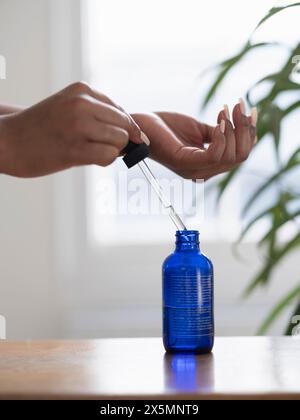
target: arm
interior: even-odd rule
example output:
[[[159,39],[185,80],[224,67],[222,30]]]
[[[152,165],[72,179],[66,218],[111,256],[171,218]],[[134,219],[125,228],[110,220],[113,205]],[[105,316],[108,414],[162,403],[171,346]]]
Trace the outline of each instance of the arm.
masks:
[[[6,105],[1,105],[0,103],[0,116],[2,115],[6,115],[21,111],[23,109],[19,107],[14,107]]]
[[[241,100],[233,109],[232,120],[227,106],[219,113],[217,126],[212,126],[202,123],[191,117],[181,114],[162,112],[154,114],[134,114],[133,117],[142,130],[149,138],[151,142],[151,154],[152,158],[186,179],[199,180],[207,180],[216,175],[229,171],[247,159],[257,139],[256,134],[257,111],[253,108],[251,117],[247,116],[245,103]]]
[[[129,138],[134,142],[139,143],[143,142],[140,129],[130,116],[107,97],[83,83],[76,83],[38,104],[28,109],[22,110],[6,107],[1,107],[0,124],[0,173],[27,178],[42,176],[77,166],[93,164],[104,166],[111,164],[117,158],[128,143]]]

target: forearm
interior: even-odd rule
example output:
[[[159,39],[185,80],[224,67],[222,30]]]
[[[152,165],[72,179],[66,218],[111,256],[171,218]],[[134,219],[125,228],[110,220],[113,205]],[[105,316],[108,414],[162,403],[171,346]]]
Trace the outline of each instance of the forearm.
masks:
[[[1,105],[0,103],[0,115],[6,115],[14,113],[19,111],[22,109],[19,107],[5,105]]]
[[[7,131],[5,127],[5,122],[6,116],[16,113],[22,110],[22,109],[23,108],[14,106],[2,105],[0,103],[0,174],[4,173],[6,169],[7,159],[8,139],[8,135]]]
[[[5,163],[7,159],[7,132],[6,132],[4,120],[5,116],[1,115],[3,116],[0,115],[0,174],[3,174],[5,171]]]

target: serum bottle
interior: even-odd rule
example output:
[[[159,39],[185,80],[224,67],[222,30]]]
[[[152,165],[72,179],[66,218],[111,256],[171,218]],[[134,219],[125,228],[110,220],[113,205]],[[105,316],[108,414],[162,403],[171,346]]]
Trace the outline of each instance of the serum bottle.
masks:
[[[170,353],[185,353],[206,354],[212,351],[214,343],[214,283],[213,266],[210,260],[201,253],[199,243],[199,231],[177,231],[176,238],[176,248],[174,253],[167,258],[163,265],[163,340],[166,351]]]

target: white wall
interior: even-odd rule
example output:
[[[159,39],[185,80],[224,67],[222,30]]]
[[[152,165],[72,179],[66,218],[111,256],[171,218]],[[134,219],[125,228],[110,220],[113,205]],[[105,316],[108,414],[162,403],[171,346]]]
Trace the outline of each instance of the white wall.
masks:
[[[84,229],[84,212],[76,213],[76,203],[84,206],[84,194],[76,180],[77,175],[82,182],[81,173],[68,173],[36,180],[19,180],[0,175],[0,313],[7,317],[7,334],[10,339],[61,337],[82,337],[159,335],[161,325],[161,306],[160,266],[173,244],[156,246],[95,250],[87,256],[80,252],[81,237],[73,232],[80,223]],[[73,39],[65,24],[65,37],[63,13],[57,21],[58,28],[54,35],[49,32],[55,16],[49,7],[50,3],[63,4],[67,13],[73,1],[63,0],[0,0],[0,53],[7,59],[7,80],[0,80],[0,102],[5,102],[29,105],[48,95],[55,88],[77,78],[81,71],[74,72],[74,57],[64,56],[58,47],[61,39],[63,43],[73,42],[74,51],[80,49],[77,37]],[[239,300],[240,293],[259,264],[254,245],[246,245],[244,250],[249,259],[247,264],[238,262],[232,255],[230,245],[204,243],[203,248],[213,260],[216,268],[216,298],[217,330],[219,334],[253,334],[259,322],[273,303],[277,301],[282,292],[297,279],[294,274],[297,263],[296,257],[285,264],[268,293],[259,293],[246,304]],[[122,275],[124,280],[124,286],[118,291],[114,286],[114,279]],[[272,331],[276,334],[281,332],[285,319]],[[54,57],[62,57],[53,68]]]
[[[52,177],[35,180],[19,180],[0,175],[0,184],[0,312],[7,317],[7,334],[9,338],[43,337],[54,336],[57,332],[56,326],[57,308],[54,297],[52,230]],[[25,106],[34,103],[49,94],[50,77],[49,72],[49,6],[47,0],[0,0],[0,54],[5,56],[7,64],[7,80],[0,80],[0,101],[4,103],[19,104]]]
[[[81,256],[81,271],[78,277],[73,277],[72,298],[64,309],[64,316],[66,328],[65,333],[68,337],[74,337],[157,336],[161,331],[161,264],[174,247],[171,237],[169,245],[153,245],[116,247],[99,250],[90,253],[87,260]],[[296,285],[298,280],[295,271],[297,255],[290,257],[275,276],[270,287],[256,292],[250,299],[245,300],[241,299],[242,294],[248,284],[250,279],[259,269],[261,259],[257,254],[255,244],[244,244],[240,250],[244,260],[237,260],[233,255],[231,246],[227,243],[216,243],[202,242],[202,249],[213,261],[215,269],[215,297],[216,329],[218,335],[238,335],[242,336],[255,335],[261,323],[278,299],[292,287]],[[281,335],[289,322],[290,310],[274,326],[269,334]]]

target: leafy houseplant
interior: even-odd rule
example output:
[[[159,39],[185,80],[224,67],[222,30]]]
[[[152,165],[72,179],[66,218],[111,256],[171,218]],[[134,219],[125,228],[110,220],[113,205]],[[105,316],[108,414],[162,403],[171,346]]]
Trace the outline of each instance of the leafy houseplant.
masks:
[[[300,145],[287,159],[283,160],[280,151],[280,147],[283,142],[282,129],[283,124],[291,114],[300,110],[300,95],[297,100],[285,107],[280,106],[280,97],[287,93],[300,94],[300,86],[295,77],[300,71],[297,66],[300,62],[300,38],[298,43],[291,48],[280,45],[280,47],[288,50],[288,58],[280,70],[262,78],[247,93],[248,102],[253,106],[257,106],[260,116],[257,129],[259,144],[271,136],[276,158],[276,172],[259,185],[244,207],[242,214],[246,217],[256,202],[272,189],[276,188],[276,197],[273,203],[251,219],[244,228],[239,239],[239,243],[243,240],[247,233],[263,220],[267,220],[271,223],[268,231],[261,234],[258,245],[262,249],[267,251],[263,266],[254,278],[246,291],[245,296],[249,296],[257,287],[268,285],[271,281],[274,272],[286,257],[291,253],[300,249],[300,230],[296,228],[294,235],[288,242],[282,243],[280,236],[280,230],[289,224],[294,223],[296,227],[300,216],[300,191],[293,191],[285,185],[286,178],[300,169]],[[244,59],[250,51],[263,48],[269,48],[271,44],[266,42],[254,43],[251,36],[250,40],[246,43],[238,54],[219,64],[216,78],[206,95],[203,106],[206,107],[232,69]],[[258,333],[263,335],[289,305],[294,304],[295,308],[294,315],[300,315],[300,276],[299,285],[284,296],[264,322]],[[241,169],[237,168],[225,176],[218,184],[218,199],[221,198]],[[258,24],[257,29],[275,15],[284,10],[300,6],[300,2],[295,2],[284,6],[272,8],[269,12]],[[264,96],[255,102],[252,98],[254,89],[267,84],[268,88]],[[285,334],[291,335],[293,326],[289,325]]]

